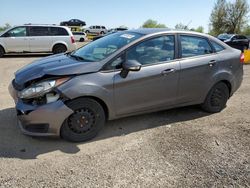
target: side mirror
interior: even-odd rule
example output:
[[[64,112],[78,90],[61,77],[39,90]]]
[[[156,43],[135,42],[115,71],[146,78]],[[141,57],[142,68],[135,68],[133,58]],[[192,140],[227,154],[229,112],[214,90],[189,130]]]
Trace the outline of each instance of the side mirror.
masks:
[[[10,34],[8,32],[4,34],[3,33],[2,37],[10,37]]]
[[[122,78],[126,78],[130,70],[131,71],[140,71],[141,67],[141,65],[138,61],[134,60],[129,60],[125,62],[122,64],[122,70],[120,74]]]

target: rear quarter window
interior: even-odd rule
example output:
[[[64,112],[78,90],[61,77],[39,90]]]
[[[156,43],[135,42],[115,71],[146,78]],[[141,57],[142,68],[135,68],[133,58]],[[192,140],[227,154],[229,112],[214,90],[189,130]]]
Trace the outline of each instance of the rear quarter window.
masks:
[[[215,52],[219,52],[224,50],[225,48],[221,45],[213,41],[211,41],[211,43],[215,50]]]

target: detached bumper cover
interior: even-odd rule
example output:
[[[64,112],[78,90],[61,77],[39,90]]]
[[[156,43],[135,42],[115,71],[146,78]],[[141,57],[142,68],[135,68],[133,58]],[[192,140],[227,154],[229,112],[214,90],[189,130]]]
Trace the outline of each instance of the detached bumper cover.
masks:
[[[22,100],[17,97],[17,93],[16,91],[11,84],[9,87],[9,91],[14,100],[16,104],[17,115],[18,119],[18,123],[23,133],[28,135],[35,136],[59,136],[60,134],[60,130],[61,126],[66,118],[74,112],[69,108],[60,100],[47,104],[39,106],[32,105],[23,103]]]

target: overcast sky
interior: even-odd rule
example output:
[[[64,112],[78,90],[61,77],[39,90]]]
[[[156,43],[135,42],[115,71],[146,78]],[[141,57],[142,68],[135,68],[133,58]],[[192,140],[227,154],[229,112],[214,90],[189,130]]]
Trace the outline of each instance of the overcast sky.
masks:
[[[171,28],[173,28],[178,23],[189,24],[189,28],[203,26],[207,32],[208,28],[209,16],[216,0],[176,0],[172,1],[164,0],[125,0],[121,1],[117,0],[107,0],[103,1],[99,0],[40,0],[2,0],[0,6],[0,24],[1,26],[7,23],[14,25],[29,23],[45,24],[50,23],[58,24],[62,21],[68,20],[74,18],[80,19],[86,22],[87,26],[92,25],[104,25],[109,28],[116,27],[123,25],[127,26],[130,28],[138,28],[149,18],[156,20],[160,23],[162,23]]]

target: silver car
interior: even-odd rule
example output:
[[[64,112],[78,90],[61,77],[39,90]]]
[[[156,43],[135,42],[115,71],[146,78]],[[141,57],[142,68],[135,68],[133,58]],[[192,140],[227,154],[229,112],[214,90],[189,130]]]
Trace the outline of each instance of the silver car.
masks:
[[[141,29],[137,30],[130,30],[112,34],[95,41],[71,53],[59,54],[38,60],[15,72],[15,78],[10,85],[9,90],[16,103],[17,114],[20,127],[25,134],[36,136],[60,136],[67,140],[76,142],[88,140],[96,136],[98,132],[104,125],[106,121],[128,116],[195,104],[200,104],[205,111],[212,113],[217,113],[224,109],[228,100],[241,85],[243,74],[243,57],[240,51],[232,48],[215,38],[208,35],[182,31],[174,31],[163,29]]]

